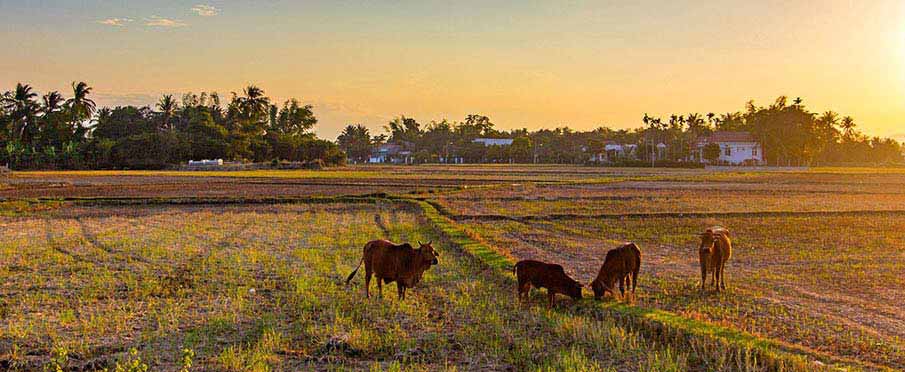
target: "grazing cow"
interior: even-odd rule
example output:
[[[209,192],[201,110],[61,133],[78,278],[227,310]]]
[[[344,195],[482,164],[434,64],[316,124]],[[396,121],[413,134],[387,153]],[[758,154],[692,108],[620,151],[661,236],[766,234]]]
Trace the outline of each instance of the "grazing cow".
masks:
[[[732,251],[731,243],[728,230],[721,227],[712,227],[700,234],[701,242],[699,249],[699,254],[701,270],[701,291],[705,291],[705,286],[707,274],[712,274],[712,285],[716,287],[717,291],[726,290],[725,276],[724,269],[731,255]]]
[[[569,296],[576,300],[582,298],[581,288],[581,284],[568,276],[561,265],[555,264],[549,264],[532,260],[522,260],[515,265],[513,270],[517,276],[518,284],[518,298],[521,303],[523,296],[526,303],[529,303],[529,293],[531,286],[538,288],[546,288],[549,298],[549,307],[555,306],[555,294],[561,293]]]
[[[597,276],[591,284],[591,287],[594,292],[595,298],[600,299],[607,292],[615,295],[615,284],[618,280],[620,292],[624,299],[625,293],[626,280],[631,287],[631,294],[634,295],[641,263],[641,251],[635,243],[630,242],[607,252],[604,262]]]
[[[438,259],[439,253],[434,250],[430,241],[426,244],[419,242],[419,248],[415,249],[408,243],[397,245],[385,240],[374,240],[366,244],[363,251],[363,257],[358,266],[347,278],[346,283],[347,285],[355,275],[363,263],[365,267],[365,277],[364,288],[366,297],[369,297],[369,286],[372,274],[377,278],[378,295],[382,298],[382,284],[396,281],[399,299],[404,301],[406,288],[411,288],[419,282],[423,273],[431,266],[439,263]]]

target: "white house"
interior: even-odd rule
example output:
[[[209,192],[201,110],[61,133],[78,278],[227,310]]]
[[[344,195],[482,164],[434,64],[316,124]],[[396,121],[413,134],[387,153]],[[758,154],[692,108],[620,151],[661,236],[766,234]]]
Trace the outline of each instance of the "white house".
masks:
[[[715,143],[720,147],[720,155],[717,161],[718,163],[735,165],[748,164],[754,165],[763,163],[763,146],[748,132],[740,132],[718,131],[707,137],[700,137],[696,143],[696,156],[698,160],[704,163],[710,162],[704,156],[704,149],[708,144]]]
[[[607,140],[604,145],[604,152],[599,154],[592,154],[589,161],[596,162],[612,162],[625,159],[635,159],[636,155],[635,151],[638,145],[634,144],[621,144],[614,141]]]
[[[405,163],[407,164],[413,161],[412,152],[407,150],[402,146],[398,144],[389,143],[387,144],[381,144],[375,152],[370,156],[368,163],[391,163],[396,164]]]
[[[493,138],[477,138],[472,141],[475,143],[481,143],[485,146],[490,146],[494,145],[503,146],[509,146],[513,144],[513,139]]]
[[[192,160],[187,161],[190,167],[204,167],[223,166],[225,162],[221,159],[215,159],[213,160],[206,159],[198,161]]]

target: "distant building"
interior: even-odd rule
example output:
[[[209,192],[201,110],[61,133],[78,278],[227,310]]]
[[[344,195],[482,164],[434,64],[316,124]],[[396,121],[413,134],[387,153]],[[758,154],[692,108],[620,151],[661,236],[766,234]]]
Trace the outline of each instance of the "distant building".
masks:
[[[413,160],[412,152],[405,149],[405,147],[399,144],[389,143],[385,144],[381,144],[375,152],[373,153],[369,159],[369,163],[381,163],[404,164],[412,162]]]
[[[614,162],[622,160],[632,160],[636,159],[636,154],[637,144],[622,144],[609,140],[604,142],[604,153],[592,154],[590,158],[590,162]]]
[[[716,163],[724,164],[739,165],[745,164],[758,165],[763,163],[763,146],[748,132],[740,132],[718,131],[706,137],[699,138],[695,143],[695,156],[697,160],[703,163],[710,163],[704,156],[704,149],[709,143],[717,144],[720,148],[720,156]]]
[[[206,167],[223,166],[224,164],[223,159],[217,159],[211,160],[206,159],[202,160],[188,160],[188,166],[193,167]]]
[[[513,139],[493,138],[477,138],[472,141],[475,143],[481,143],[485,146],[490,146],[494,145],[503,146],[509,146],[513,144]]]

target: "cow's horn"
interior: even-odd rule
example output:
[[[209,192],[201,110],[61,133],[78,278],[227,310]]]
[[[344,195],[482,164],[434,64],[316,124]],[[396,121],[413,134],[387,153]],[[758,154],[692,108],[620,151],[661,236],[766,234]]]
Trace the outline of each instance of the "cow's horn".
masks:
[[[432,240],[428,242],[427,245],[431,245],[432,244]]]
[[[422,246],[425,244],[421,243],[421,241],[418,241],[418,243],[421,247]]]

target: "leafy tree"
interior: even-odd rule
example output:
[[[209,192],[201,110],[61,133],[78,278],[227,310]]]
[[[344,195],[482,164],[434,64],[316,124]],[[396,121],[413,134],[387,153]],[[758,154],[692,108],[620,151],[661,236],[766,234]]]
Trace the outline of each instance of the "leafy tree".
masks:
[[[711,163],[717,162],[721,155],[721,149],[719,145],[715,143],[709,143],[702,148],[703,153],[702,156]]]
[[[307,135],[309,130],[316,125],[317,120],[313,112],[313,107],[310,105],[302,105],[297,99],[292,99],[285,102],[277,114],[275,105],[271,107],[271,130],[282,135],[300,136]]]
[[[356,125],[348,125],[338,137],[337,142],[340,148],[347,154],[349,158],[357,162],[366,162],[374,148],[374,142],[371,137],[368,128],[360,124]]]
[[[186,142],[189,148],[190,156],[191,159],[219,159],[226,158],[227,150],[228,130],[214,121],[210,112],[206,110],[194,110],[188,120],[188,124],[185,132]]]

